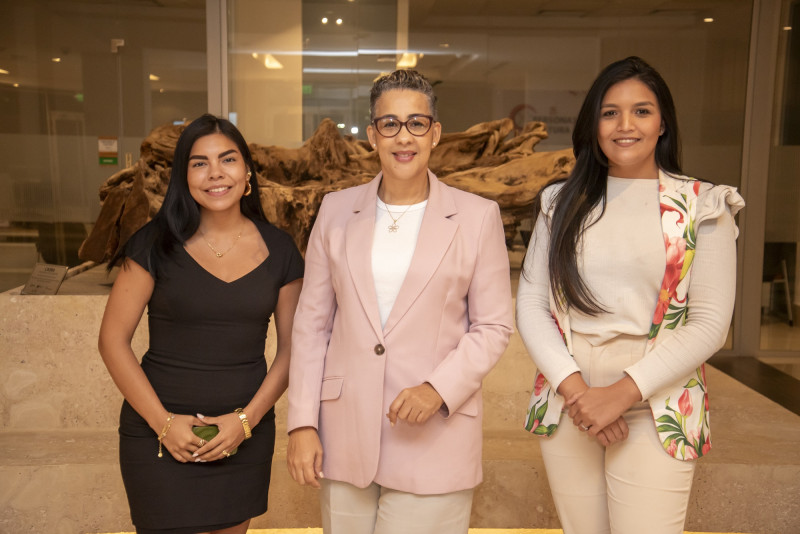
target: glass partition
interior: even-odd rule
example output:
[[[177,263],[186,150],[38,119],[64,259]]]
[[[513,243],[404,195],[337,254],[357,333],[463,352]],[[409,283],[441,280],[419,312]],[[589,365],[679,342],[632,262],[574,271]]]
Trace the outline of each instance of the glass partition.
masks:
[[[777,74],[775,84],[775,100],[767,188],[767,202],[762,283],[760,349],[784,354],[780,357],[785,359],[787,351],[795,353],[794,359],[782,361],[766,358],[771,364],[788,366],[796,376],[800,376],[800,358],[795,357],[800,348],[800,296],[797,285],[800,260],[800,183],[800,79],[800,0],[783,0]]]
[[[653,64],[665,77],[675,96],[683,138],[685,172],[718,183],[739,186],[752,4],[751,0],[637,2],[599,2],[538,0],[527,2],[489,2],[464,4],[457,0],[358,0],[302,1],[298,4],[275,1],[231,0],[238,22],[229,24],[232,62],[249,61],[261,78],[282,70],[268,65],[264,54],[272,54],[285,73],[295,54],[302,55],[302,78],[283,85],[271,84],[232,100],[238,119],[272,98],[282,101],[285,90],[302,99],[302,115],[288,117],[283,131],[295,132],[299,122],[302,126],[301,136],[265,135],[271,144],[296,145],[309,137],[323,118],[332,118],[344,133],[364,139],[368,116],[368,92],[374,78],[399,67],[414,67],[428,76],[436,86],[444,132],[460,131],[480,122],[509,117],[519,126],[532,119],[547,121],[550,138],[540,144],[541,151],[570,147],[571,127],[585,92],[600,69],[611,61],[636,54]],[[242,30],[235,25],[266,19],[256,15],[267,5],[272,16],[280,19],[281,32],[272,32],[271,42],[249,47],[241,42],[254,35],[254,29]],[[232,86],[242,83],[242,77],[233,79]]]
[[[435,83],[444,132],[460,131],[481,122],[510,117],[518,127],[533,119],[546,121],[550,137],[539,145],[539,151],[569,147],[572,124],[585,91],[599,70],[611,61],[633,54],[642,56],[663,73],[675,96],[683,138],[685,172],[711,181],[739,186],[752,0],[640,1],[531,0],[526,2],[462,2],[458,0],[226,0],[229,113],[250,142],[296,147],[311,135],[323,118],[332,118],[344,134],[364,139],[368,116],[368,93],[374,77],[399,67],[415,67]],[[0,275],[16,272],[14,281],[0,281],[0,290],[16,284],[30,272],[32,258],[71,266],[78,261],[75,252],[100,209],[96,190],[107,178],[136,159],[141,140],[157,125],[195,117],[207,109],[205,0],[116,0],[0,1],[0,9],[12,23],[0,37],[0,152],[0,245],[5,246]]]
[[[0,10],[6,23],[0,35],[0,159],[0,292],[24,283],[37,260],[71,267],[80,263],[76,253],[100,209],[98,189],[108,177],[137,161],[142,140],[155,126],[198,116],[207,110],[205,0],[167,0],[149,4],[134,0],[88,1],[0,0]]]
[[[229,0],[231,107],[248,141],[294,147],[310,137],[325,117],[334,120],[342,134],[365,140],[369,114],[369,90],[375,77],[398,68],[417,68],[433,82],[439,99],[439,113],[444,133],[462,131],[478,123],[509,117],[519,129],[529,120],[546,121],[550,137],[536,146],[540,152],[570,147],[573,122],[590,83],[606,64],[633,54],[643,57],[663,74],[675,98],[683,144],[683,168],[687,174],[717,183],[740,186],[752,9],[752,0],[642,1],[589,2],[581,0],[533,0],[525,2],[463,2],[459,0],[303,0],[288,3],[277,0]],[[269,13],[275,31],[261,31],[255,21],[265,21]]]

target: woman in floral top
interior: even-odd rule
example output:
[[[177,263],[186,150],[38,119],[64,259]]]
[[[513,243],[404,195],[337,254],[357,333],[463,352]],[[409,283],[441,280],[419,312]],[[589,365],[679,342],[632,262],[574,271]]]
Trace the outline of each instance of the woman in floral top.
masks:
[[[544,189],[537,201],[535,231],[525,259],[517,297],[517,320],[519,332],[538,369],[525,424],[527,431],[544,437],[541,448],[553,497],[565,533],[682,533],[694,469],[693,461],[711,450],[708,400],[703,362],[720,348],[726,339],[734,302],[736,267],[736,227],[732,216],[745,204],[735,190],[682,176],[676,115],[670,91],[659,74],[640,58],[630,57],[607,66],[594,82],[580,110],[573,135],[576,166],[569,179]]]

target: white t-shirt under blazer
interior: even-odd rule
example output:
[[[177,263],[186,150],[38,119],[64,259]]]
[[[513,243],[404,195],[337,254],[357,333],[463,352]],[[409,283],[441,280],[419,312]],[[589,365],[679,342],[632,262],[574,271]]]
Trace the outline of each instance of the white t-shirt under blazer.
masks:
[[[427,200],[411,205],[387,205],[378,198],[372,250],[372,270],[382,327],[384,326],[405,278],[413,256],[426,206]]]

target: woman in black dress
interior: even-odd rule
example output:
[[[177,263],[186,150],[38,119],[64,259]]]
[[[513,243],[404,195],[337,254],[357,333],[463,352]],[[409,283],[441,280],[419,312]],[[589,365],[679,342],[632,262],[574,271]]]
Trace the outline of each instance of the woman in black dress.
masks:
[[[188,125],[180,137],[175,150],[170,183],[160,212],[131,238],[110,263],[123,265],[111,291],[101,326],[99,347],[103,360],[125,399],[120,416],[120,465],[133,520],[138,533],[194,534],[199,533],[244,534],[252,517],[265,513],[275,432],[274,405],[287,386],[292,322],[302,282],[303,260],[289,235],[269,224],[262,209],[251,154],[239,131],[229,121],[205,114]],[[147,305],[150,345],[140,365],[129,343]],[[277,353],[268,374],[264,353],[269,318],[274,312],[277,334]],[[205,427],[216,427],[219,433],[213,437],[195,435]]]

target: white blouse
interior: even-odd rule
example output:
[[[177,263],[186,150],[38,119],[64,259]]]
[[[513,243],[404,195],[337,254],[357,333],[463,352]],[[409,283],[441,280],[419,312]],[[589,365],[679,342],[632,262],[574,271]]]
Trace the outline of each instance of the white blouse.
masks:
[[[662,232],[659,204],[659,179],[631,179],[608,177],[606,207],[603,217],[596,218],[600,211],[598,206],[595,215],[595,222],[586,229],[582,243],[578,251],[578,267],[583,280],[601,306],[610,313],[602,314],[602,320],[575,310],[570,310],[570,322],[572,330],[583,335],[593,345],[597,346],[621,334],[640,335],[648,334],[665,270],[666,254]]]

